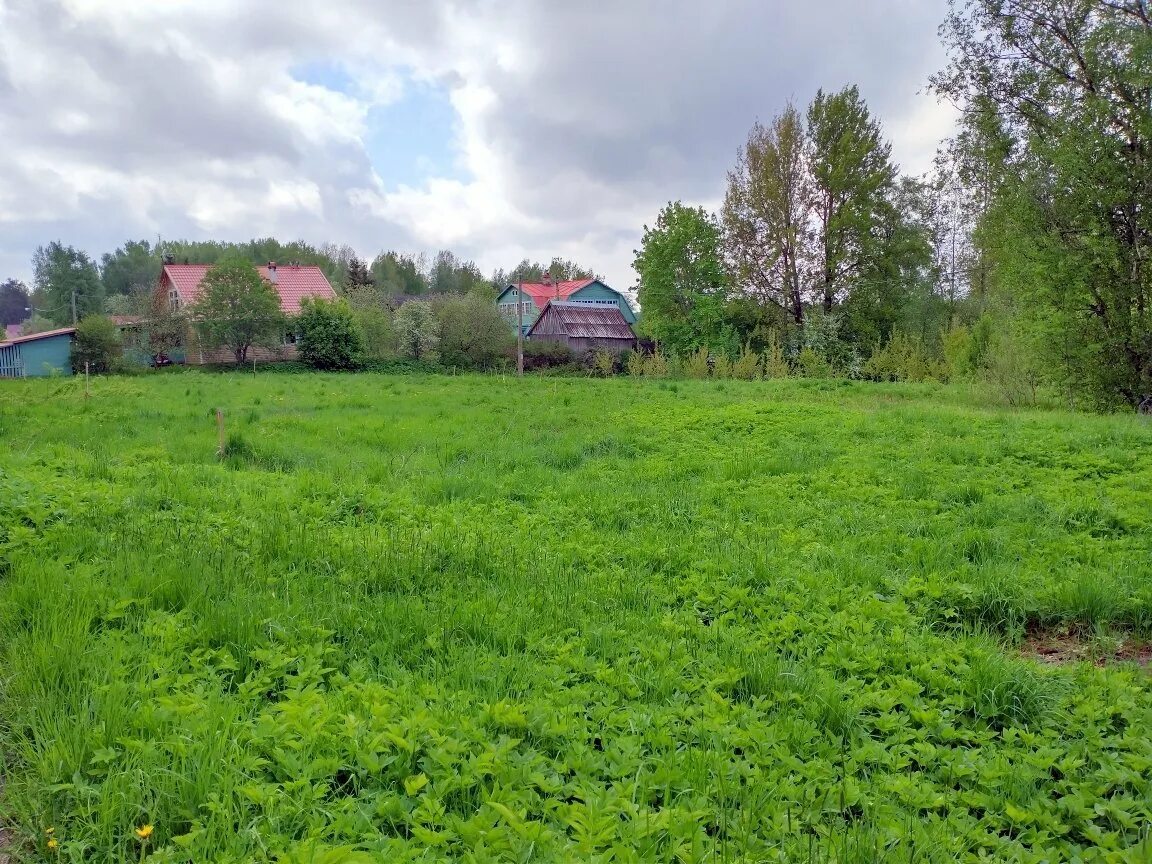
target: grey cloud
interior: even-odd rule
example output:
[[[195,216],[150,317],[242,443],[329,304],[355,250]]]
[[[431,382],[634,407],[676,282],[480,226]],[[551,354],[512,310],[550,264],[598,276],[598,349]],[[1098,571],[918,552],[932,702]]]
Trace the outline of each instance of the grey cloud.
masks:
[[[575,4],[552,4],[546,12],[533,3],[541,30],[548,24],[566,34],[562,41],[548,41],[541,50],[547,60],[538,75],[526,80],[505,72],[499,79],[500,108],[487,120],[487,133],[513,154],[530,190],[561,168],[579,170],[593,177],[643,188],[670,186],[691,197],[713,192],[754,120],[774,116],[790,98],[803,106],[819,88],[832,89],[857,82],[876,113],[888,119],[900,115],[940,54],[932,37],[940,12],[930,4],[893,0],[864,4],[845,0],[804,6],[753,1],[716,4],[703,12],[696,1],[660,3],[614,3],[610,21],[572,11]],[[602,114],[582,109],[602,105]],[[564,111],[565,104],[581,110]]]
[[[272,110],[260,95],[283,82],[284,69],[311,62],[347,62],[350,68],[401,66],[451,89],[474,84],[491,90],[496,100],[471,122],[500,162],[501,195],[533,223],[525,229],[481,219],[456,251],[482,260],[490,248],[524,247],[524,254],[541,256],[563,247],[575,250],[617,282],[632,282],[621,252],[638,243],[642,224],[668,199],[713,202],[752,122],[773,116],[790,98],[803,106],[817,90],[857,82],[875,112],[891,125],[909,110],[928,73],[942,62],[934,31],[944,7],[924,0],[835,0],[806,4],[757,0],[619,0],[613,4],[554,0],[317,0],[295,3],[249,0],[222,14],[216,5],[186,6],[141,26],[111,10],[102,18],[74,19],[60,0],[26,1],[0,10],[12,38],[57,61],[43,78],[25,86],[11,71],[0,32],[0,129],[10,154],[0,165],[0,195],[27,201],[28,219],[0,221],[0,276],[26,274],[33,247],[57,236],[97,253],[135,235],[202,236],[205,230],[176,192],[138,206],[133,184],[180,179],[184,184],[225,182],[236,201],[259,200],[275,182],[313,182],[319,191],[323,215],[289,209],[219,227],[220,237],[243,238],[265,228],[288,237],[347,242],[369,254],[384,246],[445,245],[350,203],[354,191],[377,188],[365,148],[351,136],[332,135],[317,143],[295,121]],[[124,174],[124,187],[77,199],[66,179],[92,168]],[[34,157],[59,165],[59,177],[31,177]],[[531,62],[506,68],[496,58],[501,51]],[[239,82],[217,74],[223,64],[243,70]]]

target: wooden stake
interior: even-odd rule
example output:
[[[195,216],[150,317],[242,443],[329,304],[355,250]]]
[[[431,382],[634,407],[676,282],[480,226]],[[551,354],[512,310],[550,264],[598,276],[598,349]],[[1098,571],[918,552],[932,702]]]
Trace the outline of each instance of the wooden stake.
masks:
[[[218,450],[217,454],[218,458],[223,458],[226,453],[226,437],[224,419],[223,413],[221,409],[216,409],[216,420],[218,432]]]
[[[89,386],[89,361],[85,361],[85,399],[88,399],[90,395]]]

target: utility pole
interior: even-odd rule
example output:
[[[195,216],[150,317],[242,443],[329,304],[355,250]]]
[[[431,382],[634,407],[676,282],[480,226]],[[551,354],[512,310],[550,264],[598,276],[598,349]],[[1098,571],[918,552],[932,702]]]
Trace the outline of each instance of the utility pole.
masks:
[[[74,288],[71,293],[71,300],[72,322],[74,328],[78,322],[76,298],[76,292]]]
[[[522,378],[524,370],[523,337],[523,274],[521,270],[518,281],[517,292],[517,376]]]

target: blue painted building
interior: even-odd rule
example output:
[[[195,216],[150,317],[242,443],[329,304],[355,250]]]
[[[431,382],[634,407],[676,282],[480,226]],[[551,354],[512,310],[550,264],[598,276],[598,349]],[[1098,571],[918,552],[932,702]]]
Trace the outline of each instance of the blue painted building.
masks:
[[[525,283],[508,285],[495,300],[499,311],[514,329],[518,318],[517,305],[520,299],[519,291],[523,290],[523,332],[527,333],[550,301],[555,301],[601,309],[612,307],[618,308],[628,325],[635,325],[637,318],[627,298],[598,279],[586,279],[551,283]]]
[[[76,330],[70,327],[20,337],[0,343],[0,378],[40,377],[54,375],[71,375],[71,347]]]

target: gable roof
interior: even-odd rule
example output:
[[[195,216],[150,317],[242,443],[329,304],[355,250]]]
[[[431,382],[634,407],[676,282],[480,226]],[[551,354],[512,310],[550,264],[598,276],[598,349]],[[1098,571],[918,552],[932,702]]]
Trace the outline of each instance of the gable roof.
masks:
[[[563,300],[567,299],[580,290],[598,281],[597,279],[585,279],[581,280],[570,280],[551,284],[537,283],[510,283],[501,294],[501,296],[509,290],[515,288],[522,288],[524,294],[530,297],[537,308],[543,309],[549,301],[558,299]]]
[[[29,342],[62,335],[73,335],[76,331],[76,327],[65,327],[23,336],[19,336],[0,343],[0,347],[5,347],[10,345]]]
[[[300,312],[300,301],[307,296],[333,300],[338,297],[319,267],[308,265],[278,265],[275,269],[275,279],[270,278],[270,268],[266,266],[255,267],[262,278],[271,284],[279,296],[282,310],[285,314],[294,315]],[[162,278],[166,277],[177,291],[183,305],[195,304],[199,299],[201,282],[212,265],[202,264],[164,264]]]
[[[530,337],[547,317],[558,321],[563,335],[573,338],[607,338],[635,340],[635,334],[617,305],[597,306],[589,306],[578,303],[568,303],[561,301],[550,301],[546,305],[542,313],[529,331]]]

